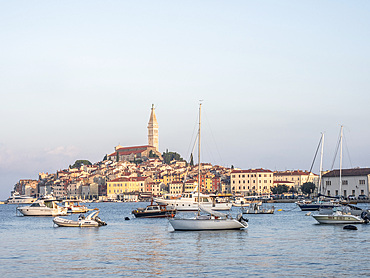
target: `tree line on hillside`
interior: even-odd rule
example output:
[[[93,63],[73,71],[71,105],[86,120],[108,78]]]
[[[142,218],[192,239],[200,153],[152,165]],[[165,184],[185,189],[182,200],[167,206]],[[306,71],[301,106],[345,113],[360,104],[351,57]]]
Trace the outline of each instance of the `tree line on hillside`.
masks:
[[[293,193],[297,193],[297,190],[293,187],[294,186],[290,187],[284,184],[279,184],[281,185],[274,186],[270,188],[271,192],[274,194]],[[305,194],[311,194],[314,192],[315,188],[315,184],[311,182],[307,182],[303,184],[300,186],[300,190]]]

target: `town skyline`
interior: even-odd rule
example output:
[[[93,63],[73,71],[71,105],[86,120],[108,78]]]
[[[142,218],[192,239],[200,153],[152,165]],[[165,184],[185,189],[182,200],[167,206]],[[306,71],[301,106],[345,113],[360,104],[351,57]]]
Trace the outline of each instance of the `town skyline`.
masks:
[[[39,172],[54,172],[67,167],[80,159],[87,159],[93,163],[101,160],[118,145],[127,146],[144,145],[147,141],[147,126],[151,104],[155,104],[159,128],[159,152],[174,151],[189,161],[193,131],[197,123],[198,101],[203,98],[202,161],[214,164],[242,169],[261,168],[276,170],[296,169],[309,170],[322,132],[325,132],[324,170],[331,169],[339,133],[340,125],[344,126],[343,168],[370,167],[368,159],[370,130],[366,124],[369,118],[370,86],[368,79],[370,69],[369,2],[288,1],[268,1],[259,2],[237,1],[232,3],[188,1],[183,3],[164,1],[159,4],[149,1],[137,3],[114,1],[107,3],[91,0],[88,7],[82,2],[53,2],[46,5],[36,5],[31,2],[2,2],[0,12],[4,28],[0,29],[3,40],[0,66],[1,76],[0,199],[6,199],[15,183],[21,179],[36,179]],[[340,167],[337,161],[333,168]]]

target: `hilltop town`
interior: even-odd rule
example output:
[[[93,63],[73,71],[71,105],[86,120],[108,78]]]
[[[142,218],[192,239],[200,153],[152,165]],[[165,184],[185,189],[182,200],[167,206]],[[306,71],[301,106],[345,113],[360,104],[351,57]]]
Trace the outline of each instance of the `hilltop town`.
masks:
[[[94,200],[113,201],[117,200],[126,201],[135,201],[139,199],[166,194],[175,195],[194,191],[198,185],[198,165],[193,165],[193,161],[189,162],[184,161],[177,153],[159,152],[158,124],[155,113],[154,106],[152,106],[148,127],[148,145],[125,147],[119,145],[115,147],[113,152],[105,156],[104,160],[93,164],[88,162],[77,167],[71,166],[63,170],[59,170],[55,173],[39,173],[38,180],[23,179],[16,183],[13,191],[25,196],[39,196],[51,194],[60,199],[75,198]],[[214,165],[202,162],[199,180],[201,191],[206,193],[254,196],[270,195],[277,186],[285,186],[292,193],[300,192],[301,186],[306,183],[311,183],[316,186],[311,193],[318,193],[319,175],[306,171],[299,170],[283,171],[274,171],[266,169],[251,169],[245,170]],[[358,169],[343,169],[339,178],[337,170],[327,172],[322,177],[322,193],[333,196],[340,195],[362,195],[369,196],[370,168]],[[169,154],[175,154],[172,160],[168,160]],[[345,187],[339,192],[339,182]]]

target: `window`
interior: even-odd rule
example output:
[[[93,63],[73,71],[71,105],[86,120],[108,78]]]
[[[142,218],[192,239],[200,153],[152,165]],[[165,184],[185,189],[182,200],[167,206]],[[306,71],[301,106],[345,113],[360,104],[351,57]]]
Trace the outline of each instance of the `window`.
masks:
[[[343,180],[342,183],[342,185],[348,185],[348,180]]]
[[[328,190],[327,193],[328,196],[330,196],[330,190]]]
[[[331,185],[331,181],[326,181],[326,185],[329,186],[327,185]]]
[[[362,185],[366,184],[365,183],[365,180],[359,180],[359,184]]]

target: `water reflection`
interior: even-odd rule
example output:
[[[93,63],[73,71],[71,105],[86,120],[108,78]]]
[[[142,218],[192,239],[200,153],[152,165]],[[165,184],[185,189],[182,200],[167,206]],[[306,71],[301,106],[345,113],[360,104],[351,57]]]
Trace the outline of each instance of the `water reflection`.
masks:
[[[370,225],[360,225],[357,231],[343,230],[341,226],[325,225],[316,225],[314,218],[305,216],[304,212],[292,210],[293,205],[284,203],[281,207],[291,211],[278,212],[274,215],[249,215],[249,226],[247,230],[235,231],[216,231],[172,232],[167,219],[134,219],[130,213],[136,204],[107,204],[96,204],[101,210],[100,217],[109,224],[99,228],[71,228],[53,227],[51,218],[14,217],[14,209],[10,206],[0,206],[0,223],[6,223],[1,230],[2,237],[0,259],[3,277],[9,276],[16,272],[18,276],[80,276],[99,277],[104,276],[167,277],[190,276],[213,277],[217,276],[240,277],[250,276],[259,277],[283,277],[288,276],[317,277],[366,276],[369,272],[368,239],[370,234]],[[130,216],[131,221],[124,221],[124,216]]]

